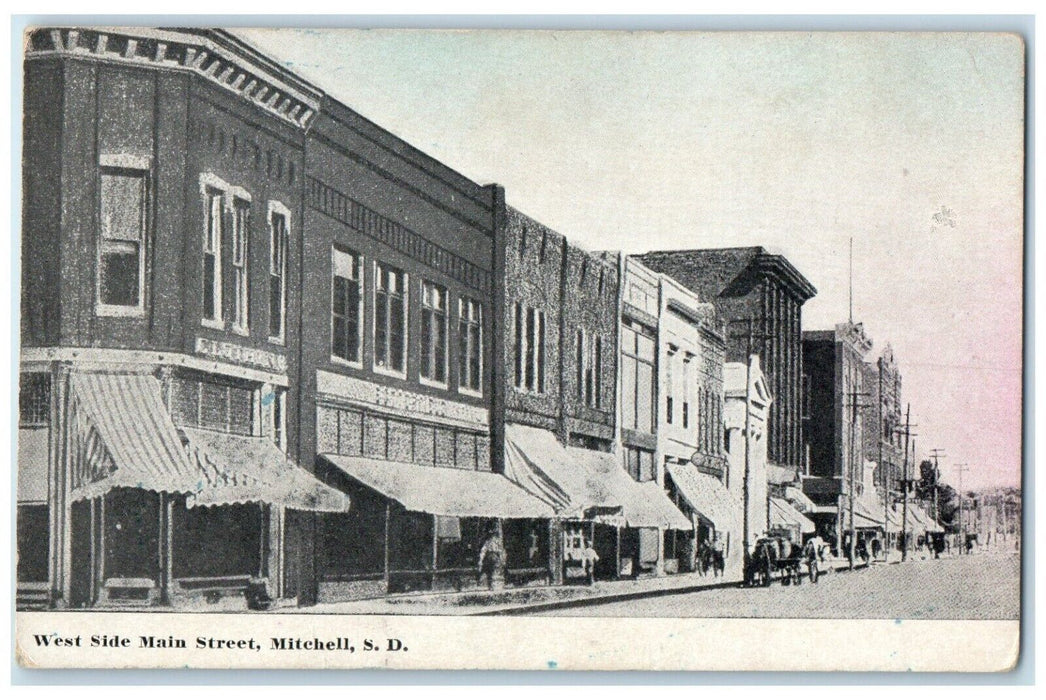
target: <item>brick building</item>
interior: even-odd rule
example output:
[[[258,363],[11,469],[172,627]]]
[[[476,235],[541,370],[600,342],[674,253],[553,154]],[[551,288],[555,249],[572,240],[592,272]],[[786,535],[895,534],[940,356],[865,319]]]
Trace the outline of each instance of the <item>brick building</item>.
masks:
[[[589,543],[600,556],[592,571],[597,580],[659,572],[661,560],[661,531],[670,526],[685,527],[689,525],[653,479],[638,481],[628,477],[618,436],[619,310],[621,302],[622,262],[618,255],[583,251],[552,230],[511,207],[506,207],[498,267],[503,300],[497,303],[504,333],[496,334],[496,356],[503,357],[502,395],[495,394],[492,435],[504,434],[504,441],[495,440],[496,468],[555,508],[557,516],[550,521],[548,539],[553,581],[573,580],[585,576],[584,550]],[[653,470],[653,449],[649,449],[647,464]],[[654,368],[650,362],[651,390]]]
[[[760,356],[763,370],[774,401],[770,409],[767,453],[771,463],[798,469],[805,466],[800,408],[802,367],[801,330],[802,305],[816,294],[816,289],[786,258],[769,252],[761,247],[734,248],[650,252],[638,258],[651,269],[667,274],[715,305],[717,315],[726,327],[726,361],[746,363],[749,350]],[[755,339],[750,348],[748,337]]]
[[[18,537],[20,553],[47,551],[31,566],[20,566],[19,587],[33,604],[78,607],[96,604],[199,603],[261,576],[273,596],[293,595],[299,584],[299,549],[284,546],[317,511],[345,511],[350,500],[314,478],[294,460],[302,441],[297,424],[301,288],[305,134],[322,102],[319,92],[222,32],[172,32],[137,28],[124,30],[35,29],[25,47],[24,191],[22,240],[21,421]]]
[[[505,203],[500,188],[479,186],[376,126],[224,31],[130,29],[34,29],[26,46],[21,397],[18,536],[21,604],[71,606],[165,603],[221,609],[243,605],[248,585],[302,604],[395,590],[452,586],[475,577],[477,550],[494,532],[505,537],[510,572],[535,518],[551,517],[553,509],[498,473],[490,439],[490,407],[494,396],[495,242]],[[613,423],[573,410],[572,432],[609,440]]]

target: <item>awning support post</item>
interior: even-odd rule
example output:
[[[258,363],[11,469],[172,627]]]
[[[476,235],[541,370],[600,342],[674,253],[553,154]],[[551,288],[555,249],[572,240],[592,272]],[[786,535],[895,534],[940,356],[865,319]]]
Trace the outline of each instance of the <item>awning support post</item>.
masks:
[[[439,516],[433,514],[432,519],[433,526],[432,545],[432,588],[435,589],[436,585],[438,561],[438,552],[439,532],[438,528],[439,524]]]
[[[384,579],[387,593],[390,583],[390,547],[389,543],[390,525],[390,502],[386,500],[385,514],[384,531]]]

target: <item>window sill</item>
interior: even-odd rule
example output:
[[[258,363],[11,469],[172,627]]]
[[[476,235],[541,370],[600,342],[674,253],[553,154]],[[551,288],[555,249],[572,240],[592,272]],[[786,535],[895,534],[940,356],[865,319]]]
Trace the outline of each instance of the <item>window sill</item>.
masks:
[[[201,325],[208,328],[219,330],[224,330],[225,328],[223,320],[219,319],[213,319],[203,318],[201,321]]]
[[[285,346],[285,340],[283,337],[279,337],[269,336],[267,340],[269,343],[274,344],[281,346]]]
[[[335,365],[346,367],[363,371],[363,362],[356,362],[339,357],[335,355],[330,355],[330,362]]]
[[[483,398],[483,394],[482,390],[475,390],[470,388],[459,386],[457,389],[458,393],[468,396],[478,398]]]
[[[95,304],[95,312],[97,316],[108,317],[144,317],[144,308],[141,306],[124,306],[101,304]]]
[[[406,380],[406,370],[398,371],[386,368],[379,365],[375,364],[372,369],[374,373]]]
[[[248,328],[239,326],[234,323],[231,328],[232,332],[237,335],[245,337],[248,337],[250,333]]]
[[[441,382],[437,380],[430,379],[423,376],[419,376],[419,383],[424,386],[435,388],[443,389],[445,390],[449,388],[449,383],[445,381]]]

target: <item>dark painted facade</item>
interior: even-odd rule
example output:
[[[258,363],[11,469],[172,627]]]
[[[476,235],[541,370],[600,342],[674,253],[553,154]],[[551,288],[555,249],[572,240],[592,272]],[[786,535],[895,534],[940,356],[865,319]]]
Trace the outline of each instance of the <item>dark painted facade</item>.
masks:
[[[804,434],[810,459],[808,476],[803,481],[804,492],[817,504],[834,508],[833,513],[816,519],[821,535],[840,544],[842,534],[839,519],[848,506],[851,482],[857,495],[864,478],[866,415],[871,396],[865,369],[865,359],[873,345],[860,323],[845,322],[837,325],[834,330],[804,331],[802,345],[808,397],[804,409]]]
[[[479,186],[332,100],[325,99],[306,139],[303,255],[309,273],[303,278],[301,316],[306,332],[300,350],[302,361],[301,464],[314,464],[325,480],[352,494],[358,507],[348,513],[319,515],[310,576],[322,601],[349,598],[394,589],[443,585],[439,573],[420,577],[402,572],[424,570],[439,571],[459,566],[463,548],[478,551],[486,524],[466,521],[463,536],[453,541],[439,539],[434,516],[401,510],[394,501],[345,474],[320,454],[360,457],[427,467],[490,471],[491,325],[492,321],[494,189]]]
[[[768,452],[770,461],[783,466],[801,467],[805,465],[801,413],[801,379],[803,372],[803,358],[801,346],[802,305],[816,294],[816,289],[783,256],[770,253],[761,247],[734,248],[651,252],[637,257],[653,270],[667,274],[715,305],[717,315],[725,325],[727,342],[726,361],[744,363],[747,350],[760,356],[767,383],[774,397],[770,412]]]
[[[47,491],[48,528],[36,531],[37,545],[49,549],[46,581],[48,604],[65,607],[119,601],[122,594],[172,601],[193,594],[197,580],[263,575],[277,596],[298,587],[296,554],[283,551],[284,512],[264,503],[187,510],[182,495],[125,490],[77,502],[63,486],[89,468],[68,440],[78,428],[70,413],[70,376],[87,373],[154,377],[177,428],[204,428],[246,437],[267,437],[292,455],[300,444],[296,421],[287,412],[298,401],[296,348],[302,331],[293,310],[300,305],[301,239],[304,133],[319,104],[320,93],[222,33],[200,31],[39,29],[29,33],[25,56],[24,187],[22,243],[22,390],[47,386],[49,436],[40,461],[47,464]],[[155,551],[123,553],[106,545],[118,532],[143,526],[142,542],[191,528],[211,539],[226,526],[240,528],[262,555],[246,555],[240,568],[202,561],[175,538]],[[155,513],[148,523],[132,525],[138,511]],[[229,551],[225,561],[238,561],[241,553]]]

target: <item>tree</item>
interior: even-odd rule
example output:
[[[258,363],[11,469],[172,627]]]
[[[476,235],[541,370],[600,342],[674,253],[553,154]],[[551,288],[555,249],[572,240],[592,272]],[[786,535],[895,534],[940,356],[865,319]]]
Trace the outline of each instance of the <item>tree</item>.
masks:
[[[957,532],[959,528],[958,515],[959,504],[958,495],[955,489],[940,479],[940,474],[934,462],[930,460],[924,460],[920,463],[919,472],[919,479],[915,484],[916,498],[932,505],[936,495],[937,513],[931,513],[949,532]]]

